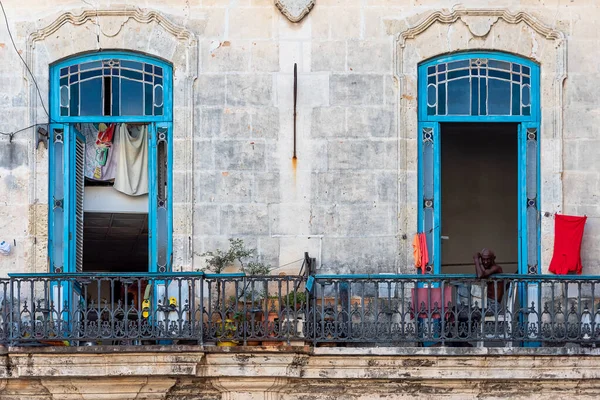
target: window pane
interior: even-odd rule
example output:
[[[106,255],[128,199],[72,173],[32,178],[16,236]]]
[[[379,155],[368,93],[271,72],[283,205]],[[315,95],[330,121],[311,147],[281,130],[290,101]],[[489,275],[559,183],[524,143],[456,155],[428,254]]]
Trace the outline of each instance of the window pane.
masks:
[[[469,115],[471,110],[470,93],[471,91],[469,79],[461,79],[448,82],[448,115]]]
[[[164,102],[163,69],[152,64],[135,61],[114,59],[108,60],[87,62],[66,67],[60,70],[60,86],[59,103],[61,115],[80,116],[118,116],[131,115],[143,116],[162,115]]]
[[[84,116],[103,115],[103,110],[102,79],[98,78],[80,83],[81,106],[80,115]]]
[[[138,62],[125,60],[121,60],[121,62],[120,63],[123,68],[127,68],[139,70],[141,71],[142,69],[142,63]]]
[[[144,84],[144,107],[145,115],[152,115],[153,111],[153,94],[152,85],[148,84]]]
[[[116,77],[112,77],[112,86],[111,84],[112,91],[111,96],[112,94],[112,114],[113,116],[117,116],[121,115],[120,112],[120,78]]]
[[[163,90],[162,86],[156,86],[154,89],[154,105],[158,107],[162,106],[163,104]]]
[[[68,86],[61,86],[60,89],[60,106],[63,107],[68,107],[69,103],[69,90]]]
[[[79,114],[79,84],[75,84],[70,86],[70,115],[73,116],[78,116]]]
[[[89,62],[80,64],[80,70],[82,71],[92,69],[98,69],[102,67],[102,62],[100,61],[91,61],[93,62]]]
[[[435,85],[432,84],[428,86],[427,91],[427,102],[428,106],[434,106],[436,103],[436,89]]]
[[[521,100],[520,93],[521,95],[520,87],[518,84],[512,84],[512,115],[520,115],[521,107]]]
[[[121,115],[143,115],[143,85],[141,82],[137,82],[126,79],[121,79]]]
[[[142,79],[142,73],[128,70],[122,70],[121,72],[121,76],[123,77],[141,81]]]
[[[488,115],[510,115],[510,82],[496,79],[488,79]]]
[[[522,102],[524,106],[529,106],[531,101],[530,94],[530,86],[528,85],[524,85],[522,88]]]

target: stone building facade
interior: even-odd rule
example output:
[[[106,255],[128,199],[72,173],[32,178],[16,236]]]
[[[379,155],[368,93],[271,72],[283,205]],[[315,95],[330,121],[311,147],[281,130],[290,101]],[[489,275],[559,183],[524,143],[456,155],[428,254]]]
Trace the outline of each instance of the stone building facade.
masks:
[[[49,272],[49,150],[38,144],[37,127],[48,129],[51,85],[50,65],[81,54],[118,50],[148,55],[169,63],[173,69],[172,271],[195,271],[205,267],[202,253],[226,246],[229,238],[238,237],[257,249],[261,260],[291,273],[298,271],[305,251],[317,259],[321,273],[412,273],[412,242],[419,220],[419,96],[418,65],[436,57],[474,51],[511,54],[540,66],[539,92],[541,112],[539,135],[539,273],[547,273],[554,242],[554,213],[588,216],[581,252],[585,275],[600,273],[600,112],[596,86],[600,73],[596,59],[600,9],[594,0],[554,1],[534,0],[464,1],[459,4],[442,0],[317,0],[313,2],[273,0],[180,0],[139,2],[3,0],[12,39],[3,23],[0,31],[0,131],[9,134],[31,125],[36,127],[0,137],[0,240],[13,245],[9,255],[0,255],[0,274]],[[60,392],[65,399],[70,390],[56,386],[51,390],[42,382],[39,396]],[[220,397],[218,377],[214,378],[205,398]],[[181,371],[170,371],[161,385],[171,388]],[[334,372],[326,372],[322,387],[335,385]],[[268,373],[268,387],[276,387],[279,375]],[[282,363],[290,378],[296,367],[285,359]],[[372,379],[396,379],[388,369]],[[206,359],[190,362],[207,373]],[[183,385],[179,395],[165,398],[192,398]],[[575,374],[565,377],[571,384],[587,377]],[[370,398],[359,390],[345,398]],[[297,98],[294,102],[294,65],[297,69]],[[532,382],[547,372],[525,377]],[[597,389],[585,387],[591,399]],[[35,377],[36,368],[21,376]],[[544,382],[538,393],[550,391]],[[468,396],[477,396],[477,389],[469,389]],[[184,374],[202,376],[195,370]],[[280,398],[295,398],[289,392]]]
[[[293,264],[305,250],[316,257],[324,271],[353,272],[358,265],[372,272],[410,272],[410,240],[417,227],[416,198],[417,64],[434,56],[476,49],[514,53],[541,64],[541,272],[546,270],[552,253],[554,213],[588,215],[582,251],[586,271],[592,274],[599,268],[597,191],[599,182],[594,157],[597,146],[593,86],[594,73],[593,44],[595,3],[575,2],[563,5],[538,2],[466,3],[459,5],[398,1],[320,1],[301,22],[291,23],[270,0],[237,2],[221,1],[146,4],[142,7],[98,3],[96,8],[85,4],[29,2],[27,7],[5,4],[16,45],[34,74],[41,97],[3,29],[2,103],[7,111],[1,131],[11,132],[33,124],[47,122],[49,64],[85,52],[118,49],[136,51],[162,58],[174,65],[174,245],[173,270],[191,271],[202,267],[201,253],[224,245],[228,237],[242,237],[273,265]],[[35,147],[31,128],[18,134],[2,145],[3,222],[2,239],[17,245],[10,257],[2,257],[3,272],[47,272],[48,151]],[[297,159],[293,162],[293,66],[298,65],[297,124]]]

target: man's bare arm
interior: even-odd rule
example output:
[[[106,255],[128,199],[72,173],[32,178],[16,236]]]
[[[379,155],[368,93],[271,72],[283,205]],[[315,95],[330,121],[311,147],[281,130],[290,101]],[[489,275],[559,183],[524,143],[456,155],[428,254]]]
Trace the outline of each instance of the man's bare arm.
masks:
[[[484,270],[480,263],[481,254],[480,253],[476,253],[475,255],[474,253],[473,259],[475,264],[476,274],[478,278],[481,278],[484,271]]]
[[[486,278],[494,274],[498,274],[503,272],[502,268],[498,265],[494,265],[489,269],[483,269],[482,271],[482,275],[478,277],[482,278]]]

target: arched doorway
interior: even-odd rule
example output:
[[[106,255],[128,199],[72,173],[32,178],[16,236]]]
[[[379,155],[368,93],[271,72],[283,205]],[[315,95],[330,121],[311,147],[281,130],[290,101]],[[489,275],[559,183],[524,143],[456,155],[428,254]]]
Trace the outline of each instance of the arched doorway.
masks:
[[[173,98],[172,66],[162,60],[135,53],[108,51],[68,58],[50,66],[50,110],[51,126],[49,170],[49,248],[50,272],[167,272],[171,270],[172,255],[172,145]],[[128,179],[118,191],[114,174],[119,174],[119,168],[125,174],[139,174],[133,181]],[[119,154],[124,158],[115,164],[116,173],[103,175],[110,166],[110,159],[115,160]],[[115,146],[118,128],[128,143],[122,142],[118,154]],[[86,225],[84,216],[94,223]],[[86,248],[93,251],[85,258]],[[136,188],[130,185],[135,180]],[[98,189],[109,188],[108,192]]]
[[[537,274],[539,270],[540,248],[539,197],[539,127],[540,123],[539,66],[530,60],[499,52],[465,52],[435,58],[419,64],[418,79],[419,133],[417,137],[419,161],[418,172],[418,231],[425,233],[430,256],[427,272],[435,274],[465,272],[461,267],[472,269],[471,255],[482,247],[500,248],[499,262],[505,261],[512,265],[506,272]]]

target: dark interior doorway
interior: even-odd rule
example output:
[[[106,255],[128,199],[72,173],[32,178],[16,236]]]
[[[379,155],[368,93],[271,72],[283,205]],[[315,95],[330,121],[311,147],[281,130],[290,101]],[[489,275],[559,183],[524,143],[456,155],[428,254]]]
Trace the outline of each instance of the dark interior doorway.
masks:
[[[491,248],[496,254],[498,263],[506,273],[516,273],[518,269],[518,124],[492,123],[454,123],[441,125],[441,196],[442,274],[461,273],[474,273],[473,254],[484,248]]]
[[[83,272],[135,272],[139,273],[148,271],[148,213],[105,213],[85,212],[84,219]]]

